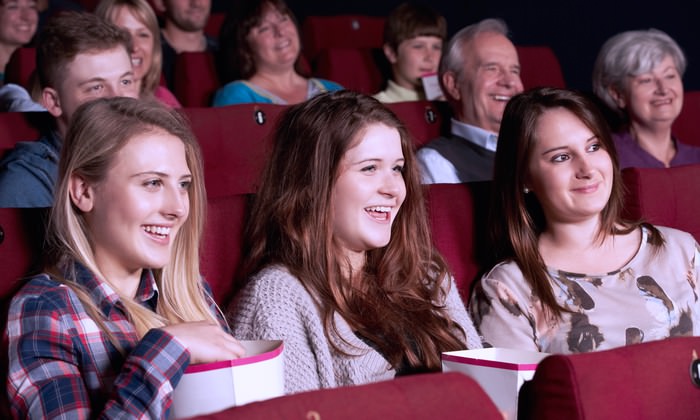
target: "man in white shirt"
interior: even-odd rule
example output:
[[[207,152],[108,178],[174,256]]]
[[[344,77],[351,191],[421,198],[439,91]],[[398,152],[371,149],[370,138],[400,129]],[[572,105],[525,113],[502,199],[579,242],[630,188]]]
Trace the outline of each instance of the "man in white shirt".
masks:
[[[516,48],[507,36],[508,30],[505,23],[498,19],[486,19],[462,29],[450,39],[440,64],[439,75],[443,90],[452,110],[451,133],[450,137],[440,137],[432,141],[418,151],[417,156],[421,167],[423,183],[457,183],[488,180],[492,179],[493,163],[501,120],[506,104],[511,97],[523,91],[523,86],[520,76],[520,66]]]

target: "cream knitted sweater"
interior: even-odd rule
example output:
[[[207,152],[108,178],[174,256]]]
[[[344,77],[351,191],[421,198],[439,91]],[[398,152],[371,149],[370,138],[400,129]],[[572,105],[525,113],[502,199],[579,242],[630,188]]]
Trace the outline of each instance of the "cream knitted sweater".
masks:
[[[287,394],[308,390],[374,382],[394,378],[395,372],[383,356],[355,335],[348,324],[336,313],[335,321],[341,337],[334,337],[334,344],[353,356],[348,357],[335,351],[326,338],[321,317],[314,301],[298,279],[281,266],[272,266],[261,270],[239,294],[234,303],[229,319],[235,337],[242,340],[279,339],[284,340],[285,366],[285,386]],[[482,342],[453,283],[445,303],[449,314],[462,328],[466,334],[465,348],[482,348]]]

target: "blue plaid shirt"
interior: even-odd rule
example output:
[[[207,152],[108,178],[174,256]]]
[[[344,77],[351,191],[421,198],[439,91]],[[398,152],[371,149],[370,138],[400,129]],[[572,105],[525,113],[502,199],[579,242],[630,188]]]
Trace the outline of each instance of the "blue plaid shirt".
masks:
[[[166,418],[171,404],[172,394],[190,360],[189,352],[171,335],[160,329],[151,329],[140,341],[115,291],[106,283],[96,278],[84,267],[76,263],[77,282],[87,290],[106,320],[105,324],[122,347],[124,354],[114,347],[95,321],[90,317],[74,292],[45,274],[30,279],[12,300],[8,316],[7,331],[9,359],[8,392],[14,417],[47,418]],[[144,306],[154,310],[157,304],[158,290],[151,270],[144,270],[136,297]],[[216,313],[215,304],[211,301],[212,310]]]

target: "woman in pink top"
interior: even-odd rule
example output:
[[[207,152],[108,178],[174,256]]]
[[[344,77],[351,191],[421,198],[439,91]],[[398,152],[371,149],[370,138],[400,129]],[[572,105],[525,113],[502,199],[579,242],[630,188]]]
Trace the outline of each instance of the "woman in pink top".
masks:
[[[141,97],[154,97],[163,103],[173,108],[182,108],[176,97],[164,86],[160,84],[161,79],[162,53],[160,42],[158,22],[153,10],[146,0],[101,0],[94,12],[99,16],[126,30],[132,35],[133,49],[131,56],[135,79],[139,85]]]

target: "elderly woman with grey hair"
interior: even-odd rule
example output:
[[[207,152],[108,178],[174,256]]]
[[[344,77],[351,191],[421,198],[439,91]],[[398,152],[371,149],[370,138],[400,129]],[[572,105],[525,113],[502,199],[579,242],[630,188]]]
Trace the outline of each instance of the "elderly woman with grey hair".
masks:
[[[700,148],[682,143],[672,135],[672,124],[680,113],[683,105],[683,84],[682,79],[686,66],[686,58],[680,47],[668,34],[656,29],[626,31],[615,35],[606,41],[599,52],[593,71],[593,88],[596,95],[621,118],[622,124],[614,139],[619,156],[621,168],[630,167],[668,167],[696,163],[700,163]]]

